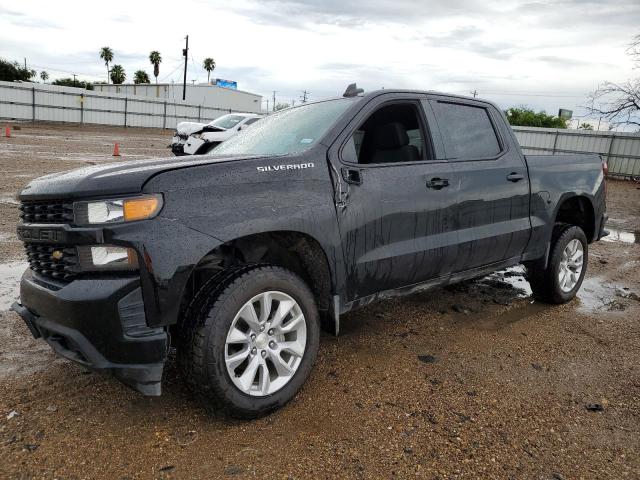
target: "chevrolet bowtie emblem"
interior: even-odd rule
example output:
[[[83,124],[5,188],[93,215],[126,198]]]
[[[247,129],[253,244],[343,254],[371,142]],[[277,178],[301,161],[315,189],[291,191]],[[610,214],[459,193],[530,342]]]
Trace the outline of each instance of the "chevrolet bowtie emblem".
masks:
[[[53,251],[51,256],[53,260],[57,260],[55,261],[62,259],[63,255],[63,252],[59,250],[54,250],[56,251]]]

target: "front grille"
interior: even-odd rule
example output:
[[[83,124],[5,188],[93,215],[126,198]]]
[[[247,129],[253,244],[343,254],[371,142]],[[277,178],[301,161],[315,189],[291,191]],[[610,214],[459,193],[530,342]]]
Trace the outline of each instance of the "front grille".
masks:
[[[44,276],[59,280],[72,281],[77,274],[77,265],[78,261],[75,247],[65,247],[58,245],[26,243],[25,247],[30,267],[33,271]]]
[[[73,212],[73,203],[60,201],[26,201],[21,203],[19,208],[21,212],[20,217],[24,223],[60,224],[72,224],[74,219]]]

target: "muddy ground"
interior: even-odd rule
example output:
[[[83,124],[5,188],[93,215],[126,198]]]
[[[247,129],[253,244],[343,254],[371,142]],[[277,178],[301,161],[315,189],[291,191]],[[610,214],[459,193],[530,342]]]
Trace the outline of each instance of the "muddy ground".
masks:
[[[578,299],[562,307],[534,303],[518,268],[478,281],[373,305],[343,317],[341,337],[323,336],[317,365],[305,387],[287,407],[262,420],[242,422],[209,415],[192,399],[177,375],[174,360],[168,365],[162,398],[144,398],[106,376],[95,374],[57,358],[42,341],[34,341],[17,315],[7,311],[25,261],[15,234],[17,211],[15,193],[33,177],[90,163],[110,162],[113,143],[119,141],[125,160],[166,154],[170,133],[153,130],[25,124],[11,139],[0,138],[0,478],[286,478],[468,478],[603,479],[640,478],[640,300],[640,249],[640,205],[640,190],[631,182],[610,182],[608,200],[611,223],[620,232],[592,246],[587,278]]]

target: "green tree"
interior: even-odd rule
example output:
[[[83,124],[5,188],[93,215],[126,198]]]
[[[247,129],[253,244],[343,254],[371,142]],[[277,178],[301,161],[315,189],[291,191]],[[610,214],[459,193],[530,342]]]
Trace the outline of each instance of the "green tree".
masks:
[[[543,111],[536,112],[532,109],[525,106],[513,107],[506,110],[505,113],[511,126],[526,126],[552,128],[567,128],[566,120],[558,117],[550,115]]]
[[[110,75],[109,64],[113,59],[113,52],[111,48],[109,47],[103,47],[100,52],[100,58],[104,60],[106,66],[107,72],[107,83],[108,83]]]
[[[49,77],[49,76],[48,72],[44,71],[41,71],[40,76],[44,83],[46,83],[46,82]]]
[[[30,70],[20,66],[19,62],[11,62],[0,58],[0,80],[12,82],[13,81],[29,81],[31,78],[36,76],[38,74],[34,70]]]
[[[139,84],[150,83],[150,80],[148,74],[143,70],[139,70],[134,73],[134,82],[135,84]]]
[[[94,88],[92,83],[83,81],[75,80],[69,77],[65,78],[57,79],[52,82],[52,85],[66,86],[86,89],[87,90],[93,90]]]
[[[584,122],[578,126],[579,131],[580,130],[594,130],[593,126],[591,124]]]
[[[290,105],[286,103],[277,103],[274,108],[273,110],[276,111],[291,107],[290,106]]]
[[[207,83],[209,83],[210,79],[210,74],[216,67],[216,63],[214,59],[212,58],[206,58],[203,62],[203,68],[207,71],[208,75],[207,79]]]
[[[158,51],[152,51],[149,56],[149,60],[151,64],[152,64],[154,68],[153,73],[155,77],[156,81],[156,85],[158,82],[159,70],[159,66],[162,61],[162,57]]]
[[[110,77],[112,81],[113,84],[121,84],[125,81],[126,77],[126,74],[124,68],[120,65],[117,64],[112,66],[111,71]]]

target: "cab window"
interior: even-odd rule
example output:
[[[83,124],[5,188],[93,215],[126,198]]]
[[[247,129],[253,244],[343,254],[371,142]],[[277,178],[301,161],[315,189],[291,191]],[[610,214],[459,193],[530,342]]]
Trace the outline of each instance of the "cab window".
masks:
[[[342,157],[344,161],[362,164],[378,164],[410,162],[433,159],[429,142],[425,142],[425,137],[417,104],[410,102],[399,102],[384,106],[374,112],[357,128],[343,148]]]

